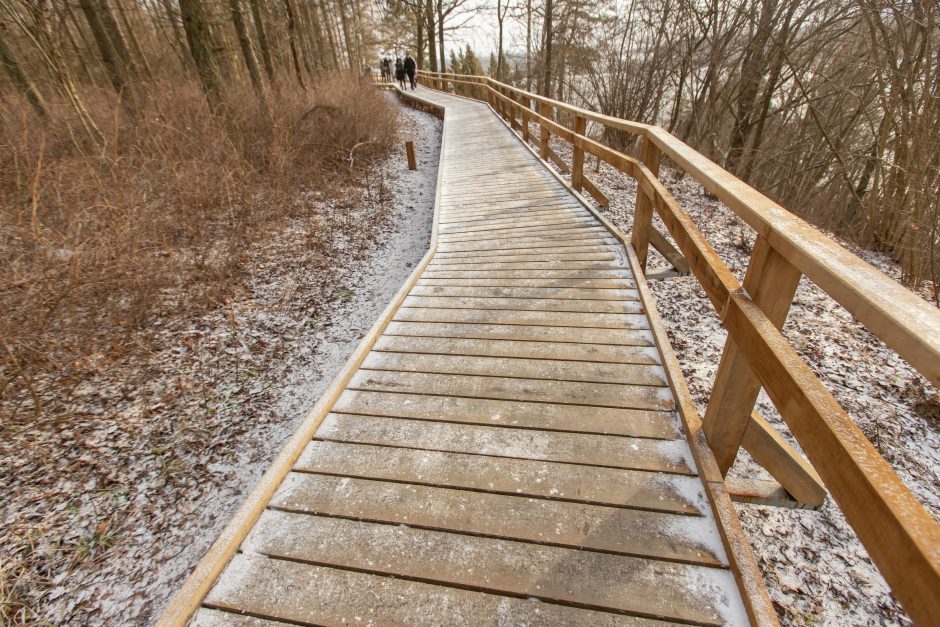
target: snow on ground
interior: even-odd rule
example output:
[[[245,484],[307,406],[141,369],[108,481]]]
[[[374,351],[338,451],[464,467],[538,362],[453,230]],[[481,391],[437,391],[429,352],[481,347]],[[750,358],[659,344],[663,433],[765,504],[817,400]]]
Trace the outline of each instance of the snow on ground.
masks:
[[[937,390],[820,289],[803,278],[783,332],[883,456],[935,518],[940,517],[940,401]],[[818,512],[747,505],[736,505],[781,620],[788,625],[831,624],[848,625],[911,624],[831,497]],[[650,282],[650,286],[700,413],[704,411],[727,335],[696,279],[691,276]],[[753,231],[690,177],[665,168],[661,178],[731,270],[742,281],[754,240]],[[601,209],[624,233],[631,231],[636,189],[635,181],[589,156],[584,173],[610,200],[610,209]],[[887,257],[834,239],[897,281],[901,269]],[[730,473],[745,477],[772,478],[742,450]],[[758,402],[759,409],[791,443],[797,443],[763,391]],[[570,145],[552,137],[553,150],[570,164]],[[669,264],[651,247],[649,265],[652,272]],[[669,233],[657,215],[656,226],[663,234]]]
[[[144,624],[152,622],[211,544],[271,461],[428,249],[440,143],[440,122],[431,115],[402,107],[401,135],[415,138],[420,168],[408,172],[402,144],[366,185],[337,200],[313,191],[296,200],[307,207],[276,236],[255,245],[243,289],[214,311],[201,317],[155,320],[147,344],[159,348],[142,357],[115,358],[76,390],[59,416],[5,435],[0,459],[0,520],[3,526],[0,567],[9,578],[18,566],[27,565],[19,594],[44,619],[55,624]],[[16,455],[17,449],[37,451],[37,455]]]

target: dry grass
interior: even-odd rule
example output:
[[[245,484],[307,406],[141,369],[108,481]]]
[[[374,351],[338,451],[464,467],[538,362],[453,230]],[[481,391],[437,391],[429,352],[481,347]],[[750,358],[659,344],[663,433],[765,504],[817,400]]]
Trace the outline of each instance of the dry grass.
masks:
[[[177,81],[138,86],[134,114],[108,91],[89,91],[81,95],[109,137],[104,147],[89,144],[71,128],[66,106],[59,104],[48,122],[40,123],[21,102],[0,102],[0,254],[0,426],[0,442],[23,442],[23,433],[59,433],[75,444],[93,432],[96,416],[72,416],[67,401],[78,384],[92,380],[109,363],[145,362],[159,334],[146,332],[157,322],[219,308],[242,282],[249,249],[294,218],[322,222],[305,197],[341,194],[346,185],[364,179],[372,162],[385,156],[395,136],[395,112],[381,96],[352,78],[333,80],[328,92],[271,94],[269,109],[260,108],[251,92],[233,95],[226,119],[211,116],[197,84]],[[43,515],[13,541],[0,543],[0,624],[31,624],[42,620],[40,607],[55,579],[81,563],[103,559],[120,523],[104,514],[97,527],[59,542],[54,540],[75,516],[76,503],[53,503],[41,493],[51,488],[50,477],[20,477],[30,492],[0,499],[0,520],[9,519],[18,503],[46,502]],[[10,472],[16,456],[31,456],[51,462],[59,453],[43,449],[15,451],[0,445],[0,472]],[[305,242],[314,253],[331,240],[326,236]]]
[[[0,266],[6,269],[0,282],[0,321],[3,424],[43,412],[43,406],[60,394],[60,387],[78,381],[90,355],[113,350],[122,343],[122,330],[138,328],[162,313],[216,305],[237,276],[246,244],[262,234],[266,226],[286,215],[297,187],[336,187],[388,147],[395,131],[388,105],[352,79],[336,80],[327,92],[310,95],[296,92],[272,96],[270,111],[263,110],[249,92],[233,99],[227,120],[211,116],[197,84],[177,82],[140,87],[138,110],[133,116],[107,92],[85,94],[90,109],[99,113],[99,126],[108,129],[108,144],[102,149],[78,141],[64,114],[42,125],[19,103],[8,103],[0,116],[9,122],[0,127]]]

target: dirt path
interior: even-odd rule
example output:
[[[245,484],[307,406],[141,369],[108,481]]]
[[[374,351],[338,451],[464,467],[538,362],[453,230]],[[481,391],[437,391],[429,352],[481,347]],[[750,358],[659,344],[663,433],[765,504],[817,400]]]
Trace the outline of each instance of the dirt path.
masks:
[[[303,218],[292,219],[279,234],[254,246],[242,289],[214,311],[197,318],[155,320],[148,333],[146,354],[113,358],[69,396],[67,412],[8,436],[6,451],[25,451],[0,461],[0,516],[5,534],[0,544],[0,599],[23,603],[34,618],[58,624],[148,624],[153,620],[210,545],[223,526],[428,248],[440,141],[440,121],[428,114],[401,108],[401,133],[415,138],[419,170],[408,172],[402,144],[379,172],[370,173],[367,184],[338,199],[313,191],[296,199],[311,209]]]

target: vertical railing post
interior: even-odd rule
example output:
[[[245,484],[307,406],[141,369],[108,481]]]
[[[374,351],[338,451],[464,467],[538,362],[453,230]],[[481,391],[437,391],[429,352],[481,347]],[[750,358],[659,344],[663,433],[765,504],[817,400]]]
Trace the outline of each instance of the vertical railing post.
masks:
[[[516,130],[520,128],[516,116],[516,112],[519,107],[518,102],[512,90],[507,87],[507,96],[510,100],[508,109],[510,118],[510,125],[513,130]]]
[[[751,371],[743,354],[729,335],[726,342],[703,420],[703,429],[721,472],[725,475],[733,463],[749,425],[752,411],[761,389],[758,379]],[[764,237],[758,235],[743,283],[744,290],[778,329],[782,328],[798,286],[801,274],[787,259],[773,248]]]
[[[637,176],[637,192],[631,242],[637,257],[641,269],[645,275],[648,253],[650,230],[652,226],[652,219],[654,207],[654,199],[649,197],[643,188],[641,177]],[[658,177],[661,157],[661,151],[649,137],[644,137],[641,147],[640,159],[647,167],[654,177]]]
[[[575,119],[574,131],[576,135],[573,147],[572,170],[571,179],[572,185],[576,191],[581,191],[583,186],[584,149],[579,140],[586,135],[586,120],[583,116],[577,115]]]
[[[530,123],[531,103],[530,97],[526,96],[523,99],[523,139],[527,144],[530,140]]]
[[[540,154],[543,160],[548,160],[549,156],[549,148],[550,132],[546,125],[540,120]],[[550,107],[547,103],[539,102],[539,114],[544,118],[550,118]]]

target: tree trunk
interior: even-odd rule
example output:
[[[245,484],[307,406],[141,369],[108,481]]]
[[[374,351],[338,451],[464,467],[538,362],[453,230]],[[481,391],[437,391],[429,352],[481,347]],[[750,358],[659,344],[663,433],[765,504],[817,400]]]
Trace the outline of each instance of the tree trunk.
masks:
[[[195,65],[202,85],[210,105],[214,111],[219,111],[223,105],[221,81],[218,74],[214,51],[214,47],[208,24],[206,19],[202,0],[178,0],[184,30],[186,34],[191,56]]]
[[[433,72],[438,72],[437,49],[434,43],[436,30],[435,26],[434,7],[434,0],[426,0],[426,20],[425,20],[429,44],[429,58],[430,70]]]
[[[543,25],[543,74],[540,92],[545,96],[550,96],[551,92],[552,60],[552,32],[553,24],[552,22],[553,0],[545,0],[545,13]]]
[[[526,0],[526,91],[531,91],[532,80],[531,79],[532,69],[531,65],[532,31],[532,0]]]
[[[426,13],[422,9],[419,1],[416,5],[415,11],[416,25],[416,46],[415,57],[417,69],[423,69],[424,49],[424,39],[426,23]]]
[[[274,70],[267,35],[260,4],[261,0],[249,0],[253,20],[254,20],[256,34],[263,64],[270,83],[274,82]]]
[[[503,80],[503,45],[504,23],[504,15],[502,9],[502,0],[497,0],[497,11],[498,33],[497,60],[497,72],[496,80],[501,81]]]
[[[333,65],[334,70],[340,68],[340,62],[338,54],[338,48],[334,34],[333,20],[327,10],[324,0],[319,0],[318,7],[322,16]]]
[[[229,4],[236,33],[246,68],[248,72],[253,86],[258,95],[263,98],[264,88],[258,64],[256,60],[242,10],[241,4],[241,0],[229,0]]]
[[[300,65],[300,59],[298,49],[296,27],[296,15],[292,0],[284,0],[285,9],[287,13],[287,34],[292,63],[298,83],[302,89],[306,89],[306,85]]]
[[[152,70],[146,57],[143,52],[126,12],[122,0],[116,0],[117,4],[118,12],[130,43],[132,58],[137,57],[134,61],[137,66],[143,70],[144,74],[148,76],[152,75]]]
[[[444,19],[442,7],[443,0],[437,0],[436,8],[437,10],[437,24],[439,48],[439,52],[438,54],[440,70],[442,72],[446,72],[447,68],[444,41]],[[433,40],[431,44],[433,47]]]
[[[347,60],[348,60],[348,68],[357,68],[356,57],[353,48],[353,41],[349,26],[349,21],[344,7],[344,3],[340,1],[337,6],[340,17],[343,37],[345,43]]]
[[[113,10],[110,4],[109,0],[98,0],[102,24],[110,40],[120,62],[124,65],[125,73],[129,76],[133,75],[137,73],[137,67],[128,47],[123,34],[114,16]]]
[[[45,102],[41,94],[23,70],[11,49],[6,42],[3,29],[0,29],[0,61],[6,69],[14,83],[23,93],[29,103],[39,116],[45,118],[47,115]]]
[[[97,6],[94,0],[79,0],[79,5],[85,17],[97,46],[104,66],[114,89],[119,92],[124,90],[127,78],[124,67],[120,60],[106,31]]]

